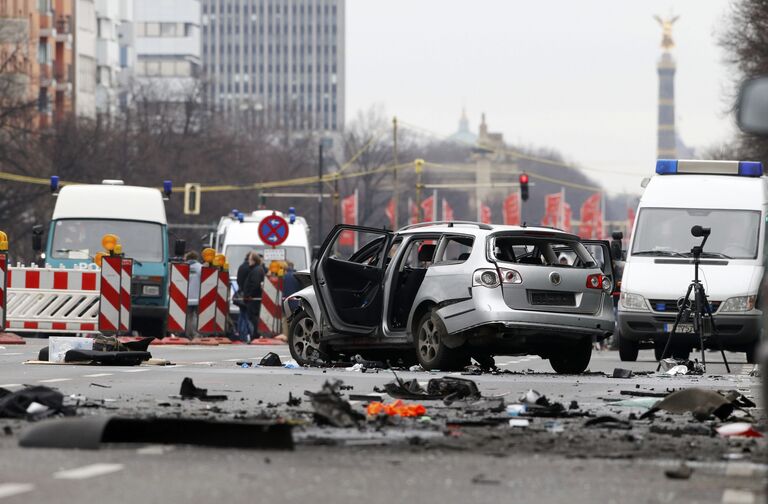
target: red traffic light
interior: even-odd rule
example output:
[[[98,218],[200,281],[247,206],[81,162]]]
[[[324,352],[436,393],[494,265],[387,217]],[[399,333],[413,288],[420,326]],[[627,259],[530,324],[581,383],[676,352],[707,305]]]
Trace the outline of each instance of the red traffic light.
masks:
[[[522,184],[527,184],[529,181],[529,176],[526,174],[524,173],[519,176],[519,183]]]

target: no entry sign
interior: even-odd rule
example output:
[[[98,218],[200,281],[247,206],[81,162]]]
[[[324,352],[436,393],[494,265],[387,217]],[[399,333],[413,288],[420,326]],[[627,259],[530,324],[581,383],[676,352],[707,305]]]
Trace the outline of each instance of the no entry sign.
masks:
[[[277,246],[281,244],[287,239],[289,232],[288,224],[285,219],[277,215],[272,215],[265,218],[259,223],[258,230],[258,234],[263,243],[270,246]]]

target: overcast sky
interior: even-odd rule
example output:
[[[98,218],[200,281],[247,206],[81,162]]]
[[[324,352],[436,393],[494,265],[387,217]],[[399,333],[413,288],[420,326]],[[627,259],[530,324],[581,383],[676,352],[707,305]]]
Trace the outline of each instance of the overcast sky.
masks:
[[[466,108],[474,132],[484,111],[491,131],[499,131],[511,143],[556,148],[567,160],[595,170],[586,173],[601,179],[609,190],[638,192],[640,179],[653,171],[655,161],[658,81],[656,67],[660,52],[661,29],[652,15],[680,15],[675,31],[677,129],[686,144],[700,150],[730,140],[735,127],[727,112],[732,85],[723,52],[717,46],[731,2],[726,0],[652,0],[632,1],[602,0],[347,0],[347,120],[360,110],[376,106],[404,121],[446,136],[456,131],[462,105]]]

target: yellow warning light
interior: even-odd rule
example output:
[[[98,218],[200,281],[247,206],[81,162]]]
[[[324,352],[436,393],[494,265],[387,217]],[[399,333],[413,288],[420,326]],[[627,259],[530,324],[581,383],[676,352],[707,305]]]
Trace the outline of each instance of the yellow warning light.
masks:
[[[228,272],[230,267],[228,262],[224,262],[223,269],[226,272]]]
[[[7,251],[8,249],[8,238],[6,233],[1,231],[0,232],[0,251]]]
[[[115,247],[119,240],[118,236],[113,234],[107,234],[103,236],[101,244],[106,251],[110,252],[114,251]]]
[[[103,258],[106,254],[103,252],[99,252],[95,254],[94,259],[94,263],[99,267],[103,266],[102,265],[102,260]]]
[[[114,253],[117,255],[122,255],[123,251],[122,250],[122,245],[119,243],[117,243],[114,248]]]
[[[213,261],[213,265],[217,267],[220,267],[224,265],[226,261],[226,259],[225,255],[221,254],[216,254],[214,257]]]
[[[208,263],[212,263],[216,254],[214,249],[212,248],[205,248],[202,252],[202,257],[204,262]]]

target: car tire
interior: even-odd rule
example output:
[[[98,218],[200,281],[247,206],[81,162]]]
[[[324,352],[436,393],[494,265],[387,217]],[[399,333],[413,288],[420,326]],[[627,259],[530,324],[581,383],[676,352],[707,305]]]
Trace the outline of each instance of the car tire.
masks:
[[[288,344],[291,355],[294,360],[302,366],[317,363],[317,358],[311,357],[318,352],[322,352],[322,347],[320,341],[320,327],[316,320],[306,311],[303,311],[293,318],[290,324],[288,334]],[[315,352],[310,351],[314,348]]]
[[[620,336],[618,339],[619,356],[621,361],[631,361],[633,362],[637,360],[639,352],[639,343]]]
[[[415,334],[413,334],[417,360],[424,370],[461,370],[469,361],[468,355],[459,349],[452,349],[445,346],[443,342],[446,335],[444,325],[436,323],[436,319],[430,311],[422,316],[417,325]]]
[[[549,357],[550,364],[556,373],[561,374],[581,374],[587,369],[591,358],[592,348],[591,340],[584,340],[576,345],[567,347],[562,351]]]

